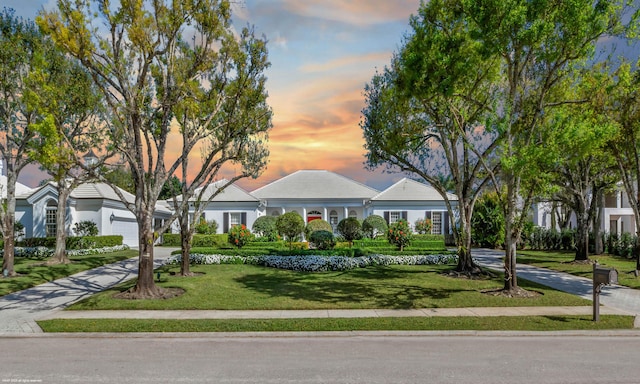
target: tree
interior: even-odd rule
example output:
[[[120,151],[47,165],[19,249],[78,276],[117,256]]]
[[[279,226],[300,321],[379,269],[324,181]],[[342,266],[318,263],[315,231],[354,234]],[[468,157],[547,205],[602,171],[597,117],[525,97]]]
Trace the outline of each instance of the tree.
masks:
[[[357,218],[353,217],[349,217],[342,220],[338,223],[337,230],[340,235],[347,241],[349,242],[349,247],[351,248],[354,240],[362,238],[362,234],[361,225]]]
[[[333,229],[331,225],[325,220],[319,219],[308,222],[304,230],[305,238],[309,240],[313,232],[322,230],[327,231],[333,233]]]
[[[366,106],[363,110],[362,128],[364,132],[368,168],[385,165],[392,169],[413,174],[428,182],[440,193],[446,204],[452,228],[457,228],[455,217],[459,218],[459,231],[453,232],[459,258],[457,271],[467,274],[476,274],[482,272],[471,256],[471,219],[476,198],[489,180],[487,169],[496,171],[498,136],[493,126],[485,122],[492,107],[499,67],[499,57],[486,53],[486,48],[477,41],[477,27],[471,22],[463,0],[433,0],[421,4],[418,15],[411,18],[412,34],[408,36],[404,45],[385,70],[375,75],[365,89]],[[455,195],[451,195],[451,186]]]
[[[619,129],[618,134],[609,144],[609,153],[616,161],[629,202],[633,210],[637,236],[640,236],[640,151],[637,150],[640,146],[640,95],[639,91],[640,81],[640,69],[625,62],[615,72],[615,86],[610,91],[610,104],[608,108],[608,114],[616,123]],[[640,241],[636,241],[633,252],[636,262],[636,273],[640,273]]]
[[[386,233],[388,227],[386,221],[382,216],[376,215],[371,215],[363,220],[362,226],[363,234],[369,238],[374,239],[377,235]]]
[[[42,61],[43,38],[34,23],[15,16],[14,11],[5,7],[0,14],[0,159],[4,164],[6,171],[6,191],[2,191],[4,201],[0,205],[0,228],[2,232],[4,243],[4,249],[2,269],[10,276],[15,276],[14,265],[14,250],[15,196],[15,187],[18,176],[25,166],[33,161],[27,156],[29,144],[35,135],[30,126],[38,121],[39,116],[28,100],[26,80]]]
[[[122,154],[132,174],[135,188],[135,203],[124,203],[135,214],[139,232],[139,263],[137,284],[129,292],[129,297],[140,298],[162,297],[166,292],[155,285],[153,277],[153,214],[160,191],[168,178],[183,165],[185,158],[181,154],[170,166],[166,162],[170,133],[180,109],[194,90],[212,80],[210,76],[218,55],[239,55],[237,47],[226,45],[230,31],[230,3],[225,0],[187,0],[178,2],[162,1],[148,2],[125,0],[116,5],[104,0],[96,1],[93,8],[89,2],[58,0],[58,12],[45,12],[38,19],[39,24],[65,52],[78,59],[89,71],[105,98],[112,121],[108,127],[115,151]],[[260,42],[248,40],[249,50],[260,46]],[[234,73],[247,63],[240,60],[240,66],[223,74]],[[223,117],[211,113],[214,119]],[[95,25],[104,26],[98,30]]]
[[[291,211],[281,215],[277,218],[276,222],[276,226],[280,234],[284,236],[286,240],[289,244],[289,249],[292,250],[292,243],[298,239],[303,232],[305,227],[303,218],[295,211]]]
[[[160,193],[158,199],[163,200],[171,199],[179,193],[182,189],[182,184],[179,178],[175,175],[169,178],[168,178],[166,182],[164,183]]]
[[[266,237],[270,241],[276,241],[278,237],[278,230],[276,224],[277,218],[273,216],[259,216],[254,222],[252,228],[253,233],[261,237]]]
[[[549,133],[545,141],[545,149],[554,154],[549,171],[555,191],[552,198],[570,208],[576,216],[575,241],[575,261],[587,261],[589,253],[589,229],[597,214],[598,203],[605,189],[612,187],[618,181],[613,157],[607,153],[607,145],[616,134],[617,126],[605,115],[605,106],[609,84],[608,76],[602,68],[597,67],[590,70],[581,71],[574,78],[576,83],[564,88],[565,92],[574,93],[565,98],[582,102],[565,104],[554,108],[549,117]],[[599,233],[593,233],[597,239]]]
[[[505,228],[504,215],[500,197],[495,192],[487,191],[481,195],[476,203],[472,220],[472,236],[473,244],[477,245],[481,247],[496,248],[500,247],[504,245]]]
[[[101,98],[89,74],[77,60],[66,56],[55,47],[48,38],[43,44],[44,50],[38,70],[31,73],[28,79],[29,88],[26,92],[34,110],[38,110],[44,117],[41,122],[31,124],[32,131],[37,135],[28,152],[30,158],[39,163],[42,170],[47,172],[55,183],[58,194],[56,217],[56,244],[53,257],[48,263],[53,264],[68,263],[70,259],[66,256],[67,218],[67,201],[74,188],[89,179],[89,175],[79,167],[83,160],[81,156],[90,148],[103,144],[104,135],[97,128],[100,124],[100,112]]]
[[[398,249],[402,252],[405,247],[409,245],[412,239],[412,232],[410,226],[406,220],[400,220],[391,224],[387,232],[387,238],[390,244],[396,245]]]
[[[269,153],[265,145],[271,125],[272,112],[266,101],[267,97],[264,72],[268,67],[266,41],[255,37],[252,29],[244,28],[238,39],[230,30],[224,30],[218,35],[209,38],[217,38],[221,47],[218,53],[209,57],[207,69],[202,71],[203,82],[193,84],[186,89],[186,97],[176,105],[175,114],[180,130],[182,141],[180,199],[173,198],[174,209],[178,213],[182,247],[181,275],[189,275],[189,259],[194,223],[189,220],[200,216],[211,201],[233,183],[243,178],[257,178],[266,167],[266,160]],[[218,181],[213,188],[202,188],[203,184],[209,186],[226,164],[238,165],[240,169],[231,179]],[[200,150],[201,168],[192,179],[188,181],[188,166],[193,152]],[[178,169],[177,163],[168,171],[172,173]]]
[[[559,91],[570,74],[571,67],[584,62],[594,54],[596,41],[603,35],[617,33],[624,1],[597,1],[581,0],[568,2],[562,1],[491,0],[483,1],[464,0],[465,10],[469,22],[475,26],[477,42],[482,45],[485,55],[500,58],[502,76],[491,123],[500,134],[500,174],[494,176],[494,183],[499,191],[504,184],[506,191],[504,206],[505,212],[505,291],[519,290],[516,272],[516,249],[531,201],[547,182],[535,165],[549,157],[539,140],[541,131],[545,126],[543,121],[553,108],[568,102]]]

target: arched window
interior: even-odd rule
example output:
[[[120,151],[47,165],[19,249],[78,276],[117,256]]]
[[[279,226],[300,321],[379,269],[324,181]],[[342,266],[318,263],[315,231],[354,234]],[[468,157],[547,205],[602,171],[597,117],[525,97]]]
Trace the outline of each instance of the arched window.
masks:
[[[49,237],[56,237],[57,206],[57,202],[53,200],[49,200],[46,207],[45,218],[46,222],[45,220],[46,236]]]
[[[349,216],[350,218],[354,217],[352,218],[357,218],[357,212],[355,210],[351,210],[350,212],[349,210]]]
[[[329,216],[329,222],[334,228],[334,230],[337,226],[338,222],[338,215],[336,211],[335,210],[331,210]]]
[[[310,222],[314,220],[322,219],[322,213],[318,211],[314,210],[311,211],[307,213],[307,222]]]

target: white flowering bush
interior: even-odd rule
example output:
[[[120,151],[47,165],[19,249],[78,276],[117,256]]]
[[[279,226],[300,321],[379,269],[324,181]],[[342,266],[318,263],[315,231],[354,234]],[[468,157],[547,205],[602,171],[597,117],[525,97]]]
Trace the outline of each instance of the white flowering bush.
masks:
[[[54,253],[54,249],[41,246],[35,247],[14,247],[14,256],[31,259],[42,260],[52,257]],[[119,245],[117,246],[76,250],[67,250],[67,256],[79,256],[109,253],[129,249],[128,245]],[[0,255],[3,256],[4,250],[0,248]]]
[[[274,268],[309,272],[342,271],[370,266],[403,265],[425,265],[448,264],[457,262],[457,255],[424,255],[402,256],[374,255],[356,257],[334,256],[279,256],[275,255],[255,256],[234,256],[218,255],[190,254],[190,260],[191,264],[245,264],[260,265]],[[175,255],[167,260],[167,264],[180,264],[181,255]]]

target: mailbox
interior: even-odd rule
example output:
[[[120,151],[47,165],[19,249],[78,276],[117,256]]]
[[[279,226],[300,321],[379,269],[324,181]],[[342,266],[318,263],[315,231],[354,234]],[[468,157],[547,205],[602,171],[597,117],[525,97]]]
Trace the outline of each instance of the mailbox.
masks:
[[[593,271],[593,281],[595,285],[602,284],[609,285],[618,283],[618,274],[616,269],[610,268],[601,268],[595,263]]]

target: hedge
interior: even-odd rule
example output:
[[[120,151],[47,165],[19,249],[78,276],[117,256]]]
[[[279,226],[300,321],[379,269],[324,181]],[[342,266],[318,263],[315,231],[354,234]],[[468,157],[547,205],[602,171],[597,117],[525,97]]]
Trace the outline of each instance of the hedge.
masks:
[[[194,234],[193,239],[191,245],[193,247],[221,247],[223,248],[228,246],[228,234],[218,234],[210,235],[198,234]],[[181,246],[181,239],[180,234],[170,234],[166,233],[162,235],[163,237],[163,245],[177,247]]]
[[[66,238],[66,248],[70,250],[112,247],[122,245],[123,237],[120,235],[109,235],[107,236],[83,236],[85,237],[70,236]],[[17,245],[25,247],[40,247],[55,248],[56,242],[56,237],[45,237],[43,238],[28,238],[17,243]]]

